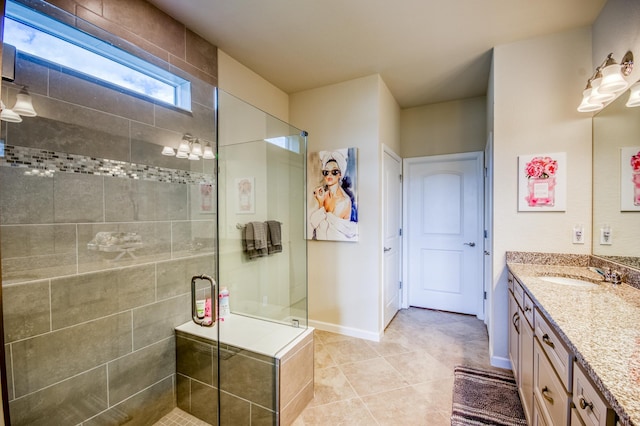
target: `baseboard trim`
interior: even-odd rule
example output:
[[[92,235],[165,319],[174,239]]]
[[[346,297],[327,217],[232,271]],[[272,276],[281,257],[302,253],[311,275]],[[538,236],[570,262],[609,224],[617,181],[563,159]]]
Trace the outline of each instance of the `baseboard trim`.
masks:
[[[364,330],[354,328],[342,326],[337,324],[328,323],[320,321],[309,320],[309,325],[316,329],[352,337],[354,337],[377,342],[381,341],[382,333],[384,332],[378,333],[372,332]]]
[[[511,370],[512,370],[512,366],[510,361],[508,358],[492,356],[490,358],[490,364],[495,367]]]

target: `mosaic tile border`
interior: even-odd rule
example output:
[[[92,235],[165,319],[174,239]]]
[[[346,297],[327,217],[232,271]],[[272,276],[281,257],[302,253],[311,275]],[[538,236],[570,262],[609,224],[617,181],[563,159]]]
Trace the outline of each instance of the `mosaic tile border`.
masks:
[[[10,145],[4,145],[4,157],[0,159],[0,166],[25,168],[25,174],[34,176],[53,177],[56,172],[74,173],[152,181],[183,184],[215,184],[215,177],[205,173],[160,167],[114,160],[97,158],[74,154]]]

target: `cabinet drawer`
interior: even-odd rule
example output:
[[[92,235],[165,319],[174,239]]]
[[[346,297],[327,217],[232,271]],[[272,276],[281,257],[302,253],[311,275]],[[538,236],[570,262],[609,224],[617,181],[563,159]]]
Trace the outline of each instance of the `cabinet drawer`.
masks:
[[[574,390],[573,402],[575,409],[586,426],[613,426],[615,423],[615,414],[604,399],[589,380],[584,372],[578,363],[574,362],[573,383],[573,392]]]
[[[529,322],[529,325],[532,329],[534,326],[534,305],[532,301],[527,293],[523,293],[523,297],[522,310],[527,321]]]
[[[539,341],[542,349],[547,356],[561,381],[567,391],[571,392],[572,382],[571,378],[572,356],[561,341],[559,337],[537,308],[535,311],[535,334]]]
[[[534,394],[546,419],[548,424],[557,425],[567,425],[569,406],[569,397],[565,389],[546,356],[540,344],[537,340],[534,343]]]
[[[575,407],[571,407],[571,417],[570,426],[586,426],[584,422],[581,419]]]
[[[513,283],[513,292],[515,297],[518,304],[518,305],[522,307],[525,293],[521,284],[514,278]]]

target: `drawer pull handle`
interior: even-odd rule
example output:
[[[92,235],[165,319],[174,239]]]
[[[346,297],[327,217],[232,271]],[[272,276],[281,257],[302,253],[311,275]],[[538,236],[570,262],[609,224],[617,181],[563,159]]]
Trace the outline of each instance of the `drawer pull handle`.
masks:
[[[581,396],[579,401],[580,407],[583,410],[588,408],[592,410],[593,410],[593,404],[592,402],[588,402]]]
[[[530,306],[525,306],[525,312],[531,311],[532,310]]]
[[[547,394],[552,392],[545,386],[541,391],[543,397],[551,404],[555,403],[554,402],[554,399],[550,396]]]
[[[551,348],[555,348],[555,344],[551,341],[548,335],[549,334],[544,334],[542,339],[544,343],[551,347]]]

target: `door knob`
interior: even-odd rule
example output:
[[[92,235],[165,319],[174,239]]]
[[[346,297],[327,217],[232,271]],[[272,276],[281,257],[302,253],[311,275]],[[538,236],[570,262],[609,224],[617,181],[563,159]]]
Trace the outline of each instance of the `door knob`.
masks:
[[[475,242],[466,242],[468,243],[464,243],[464,245],[467,245],[471,247],[475,247],[476,243],[475,245]]]
[[[391,250],[393,248],[389,247],[384,247],[384,251],[385,253]]]

